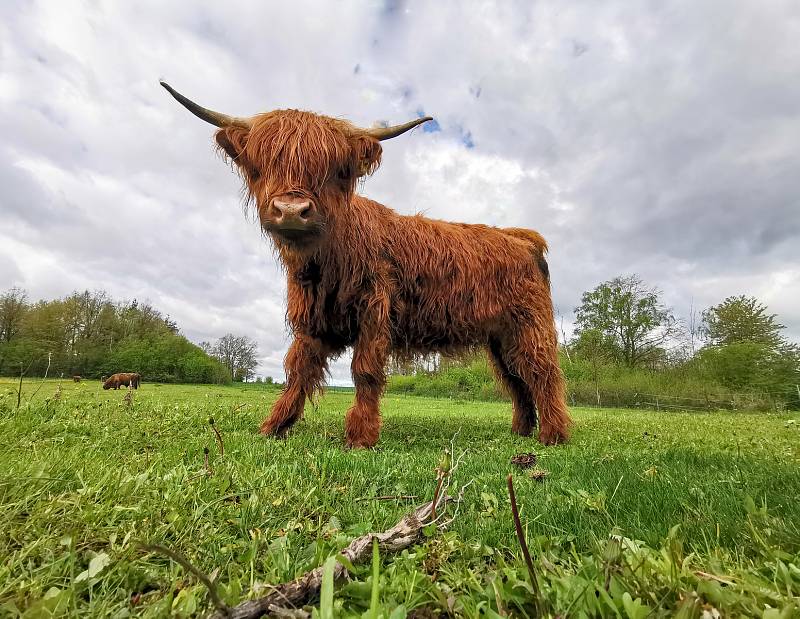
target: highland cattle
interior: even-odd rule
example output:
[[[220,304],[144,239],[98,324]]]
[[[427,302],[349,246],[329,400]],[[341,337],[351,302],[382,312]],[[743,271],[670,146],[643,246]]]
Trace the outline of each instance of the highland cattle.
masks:
[[[232,161],[244,181],[248,202],[256,208],[263,232],[272,240],[287,275],[287,318],[294,337],[285,360],[286,386],[260,430],[266,435],[283,436],[303,414],[305,399],[311,399],[323,386],[329,360],[352,347],[352,373],[356,398],[346,417],[346,441],[349,447],[371,447],[378,441],[380,425],[379,402],[386,382],[385,367],[389,354],[399,357],[437,353],[449,355],[477,347],[486,348],[497,375],[512,396],[513,432],[527,437],[539,423],[539,441],[549,445],[568,440],[571,421],[565,402],[564,381],[559,365],[545,241],[536,231],[441,221],[418,215],[406,216],[356,193],[358,180],[376,171],[381,161],[383,142],[432,119],[425,116],[397,126],[362,129],[346,121],[299,110],[279,110],[248,117],[233,117],[201,107],[162,82],[171,95],[192,113],[217,127],[215,143]]]
[[[138,389],[140,382],[140,374],[136,373],[116,373],[104,380],[103,387],[104,390],[113,389],[118,389],[122,386]]]

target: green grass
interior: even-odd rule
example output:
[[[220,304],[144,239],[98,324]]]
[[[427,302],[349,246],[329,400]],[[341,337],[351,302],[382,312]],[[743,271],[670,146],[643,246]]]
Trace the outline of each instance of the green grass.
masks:
[[[392,526],[405,512],[433,496],[436,466],[451,441],[468,455],[456,474],[455,487],[474,479],[449,533],[432,535],[399,556],[382,557],[375,604],[373,565],[357,566],[350,583],[335,586],[333,609],[338,616],[360,616],[372,606],[376,616],[448,612],[452,616],[534,616],[530,587],[514,533],[505,482],[512,471],[522,518],[542,582],[545,607],[554,615],[643,617],[648,614],[700,616],[705,603],[729,614],[797,613],[800,588],[800,426],[792,414],[682,413],[604,409],[574,409],[575,434],[570,444],[549,449],[510,433],[510,405],[388,395],[383,402],[384,426],[377,450],[348,452],[342,448],[343,418],[353,395],[327,393],[284,442],[261,438],[255,431],[278,392],[262,386],[187,386],[144,384],[126,407],[123,391],[103,391],[98,382],[65,383],[59,399],[53,398],[57,382],[48,380],[31,401],[39,382],[24,382],[22,406],[16,411],[16,382],[0,379],[0,616],[149,616],[205,614],[210,608],[207,594],[195,578],[169,559],[141,551],[141,543],[161,543],[181,553],[206,573],[216,573],[223,598],[234,604],[319,565],[357,535]],[[514,453],[535,451],[549,476],[537,482],[509,464]],[[221,457],[208,421],[211,415],[224,436],[225,456]],[[418,495],[411,501],[369,501],[380,495]],[[204,448],[208,448],[213,477],[204,474]],[[725,584],[698,572],[716,574]]]

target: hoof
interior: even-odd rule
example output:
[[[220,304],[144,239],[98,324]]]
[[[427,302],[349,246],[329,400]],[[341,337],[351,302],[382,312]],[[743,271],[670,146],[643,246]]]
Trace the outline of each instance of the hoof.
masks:
[[[375,446],[361,443],[352,443],[348,442],[346,445],[346,449],[351,450],[373,450]]]
[[[516,427],[512,426],[512,433],[519,436],[525,437],[529,437],[532,435],[535,428],[534,426],[520,427]]]
[[[290,426],[286,426],[275,428],[266,425],[260,427],[259,431],[261,435],[267,438],[283,439],[287,438]]]
[[[566,443],[569,439],[569,435],[554,429],[543,430],[540,431],[538,438],[541,443],[546,446],[551,446]]]
[[[346,442],[346,448],[351,450],[360,449],[374,449],[377,441],[370,441],[366,439],[352,440],[348,439]]]

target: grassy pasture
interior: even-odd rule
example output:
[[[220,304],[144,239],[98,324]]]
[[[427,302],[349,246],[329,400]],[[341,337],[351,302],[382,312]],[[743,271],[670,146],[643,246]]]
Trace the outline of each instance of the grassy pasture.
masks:
[[[349,452],[342,449],[343,418],[353,395],[329,392],[284,441],[266,440],[255,432],[278,392],[265,386],[187,386],[144,384],[127,405],[124,391],[103,391],[98,381],[74,383],[47,381],[30,400],[40,381],[24,382],[22,405],[17,411],[16,381],[0,380],[0,616],[192,616],[210,611],[208,596],[196,578],[166,558],[140,550],[141,543],[160,543],[181,553],[202,570],[216,575],[222,597],[232,605],[317,566],[359,534],[387,529],[414,506],[432,498],[437,464],[454,436],[456,451],[468,450],[453,485],[474,480],[448,533],[427,536],[406,552],[382,558],[377,582],[369,565],[354,567],[350,583],[337,583],[333,603],[312,611],[321,616],[360,616],[370,608],[373,583],[379,593],[375,616],[534,616],[531,589],[514,531],[505,484],[506,474],[514,472],[517,498],[540,578],[546,612],[571,616],[698,616],[719,608],[725,615],[794,616],[800,611],[800,425],[796,413],[680,413],[603,409],[573,409],[576,425],[572,443],[550,449],[510,433],[510,404],[389,396],[383,402],[384,427],[378,450]],[[545,479],[535,480],[509,463],[513,454],[536,451]],[[208,420],[213,417],[225,440],[222,458]],[[383,495],[417,495],[411,500],[374,500]],[[210,477],[204,466],[204,448],[209,448]]]

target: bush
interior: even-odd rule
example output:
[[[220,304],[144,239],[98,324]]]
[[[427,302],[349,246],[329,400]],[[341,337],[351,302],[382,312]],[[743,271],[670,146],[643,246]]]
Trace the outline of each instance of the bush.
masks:
[[[420,373],[413,375],[398,375],[390,376],[387,387],[387,391],[391,392],[433,397],[447,397],[468,400],[474,399],[485,400],[501,400],[507,398],[502,389],[496,382],[487,361],[483,359],[476,359],[465,365],[452,364],[437,373]]]
[[[136,302],[113,303],[103,291],[75,293],[67,298],[28,304],[15,288],[3,296],[7,305],[16,298],[23,306],[10,340],[0,342],[0,374],[19,375],[21,366],[29,377],[47,375],[51,377],[78,375],[89,378],[129,371],[140,373],[144,381],[224,383],[231,381],[229,373],[222,365],[178,333],[177,325],[149,305]]]
[[[695,409],[706,410],[729,409],[764,410],[774,409],[779,403],[767,393],[755,391],[743,392],[737,391],[704,372],[694,363],[661,370],[633,369],[616,365],[598,365],[579,360],[570,361],[562,357],[561,362],[566,381],[568,402],[572,405],[584,405],[616,407],[646,407],[672,409]],[[496,379],[487,361],[479,358],[460,365],[452,364],[438,372],[421,372],[414,375],[396,375],[388,377],[387,392],[401,394],[459,399],[492,401],[509,399],[508,395]]]
[[[101,366],[102,373],[108,375],[122,371],[135,371],[142,374],[142,381],[172,383],[178,382],[191,383],[217,383],[222,384],[231,382],[230,374],[222,364],[207,355],[204,351],[181,336],[170,333],[146,340],[128,340],[116,348]]]

